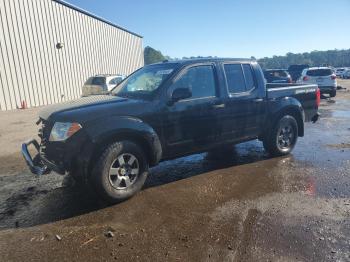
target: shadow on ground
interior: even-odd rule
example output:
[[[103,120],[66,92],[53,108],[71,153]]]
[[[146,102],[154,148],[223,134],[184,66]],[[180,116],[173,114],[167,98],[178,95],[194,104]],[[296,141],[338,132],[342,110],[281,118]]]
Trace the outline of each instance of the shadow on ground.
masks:
[[[85,214],[109,207],[106,203],[97,199],[97,197],[82,190],[74,186],[52,186],[52,188],[45,188],[45,186],[38,186],[34,186],[26,187],[19,191],[11,194],[4,202],[0,204],[0,230],[21,227],[29,227],[37,225],[49,223]],[[268,158],[261,145],[257,140],[216,152],[199,154],[163,162],[156,167],[151,169],[150,174],[144,186],[143,190],[153,187],[159,186],[206,173],[212,171],[260,161]],[[25,178],[29,176],[27,172],[24,172],[15,179]],[[56,179],[56,176],[47,176],[47,179]]]

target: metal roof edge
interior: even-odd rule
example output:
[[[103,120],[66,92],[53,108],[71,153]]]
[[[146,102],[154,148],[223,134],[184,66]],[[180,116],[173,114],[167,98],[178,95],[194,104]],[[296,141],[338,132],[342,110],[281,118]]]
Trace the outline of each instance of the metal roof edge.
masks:
[[[140,38],[142,38],[144,37],[140,35],[124,28],[109,21],[88,11],[74,5],[62,0],[51,0],[53,1],[63,5],[74,10],[84,14],[101,21],[107,24],[117,28],[134,35]]]

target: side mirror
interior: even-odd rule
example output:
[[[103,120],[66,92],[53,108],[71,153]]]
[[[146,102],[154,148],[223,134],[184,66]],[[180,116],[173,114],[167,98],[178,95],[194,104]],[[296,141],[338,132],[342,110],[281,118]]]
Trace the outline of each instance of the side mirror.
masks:
[[[178,88],[173,91],[171,98],[172,103],[174,103],[180,100],[192,97],[192,92],[190,88]]]

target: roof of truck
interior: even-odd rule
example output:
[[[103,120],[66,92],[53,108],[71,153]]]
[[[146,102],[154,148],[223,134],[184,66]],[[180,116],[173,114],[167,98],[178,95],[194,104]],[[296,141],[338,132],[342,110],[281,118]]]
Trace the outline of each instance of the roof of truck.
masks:
[[[197,63],[216,62],[255,62],[255,60],[244,58],[194,58],[192,59],[173,60],[165,60],[162,62],[161,62],[157,64],[168,63],[189,64]]]

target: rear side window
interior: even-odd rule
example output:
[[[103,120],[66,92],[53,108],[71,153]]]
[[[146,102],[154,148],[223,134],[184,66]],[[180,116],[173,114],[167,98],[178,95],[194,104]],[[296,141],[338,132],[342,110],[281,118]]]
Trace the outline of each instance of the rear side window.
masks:
[[[224,67],[228,88],[230,93],[234,93],[245,92],[246,90],[245,85],[245,81],[241,65],[239,64],[225,64]]]
[[[250,64],[225,64],[224,67],[227,83],[229,92],[232,93],[236,93],[245,92],[250,90],[255,87],[254,86],[254,79]]]
[[[309,76],[328,76],[333,74],[332,70],[330,69],[315,69],[311,70],[308,70],[306,74]]]

